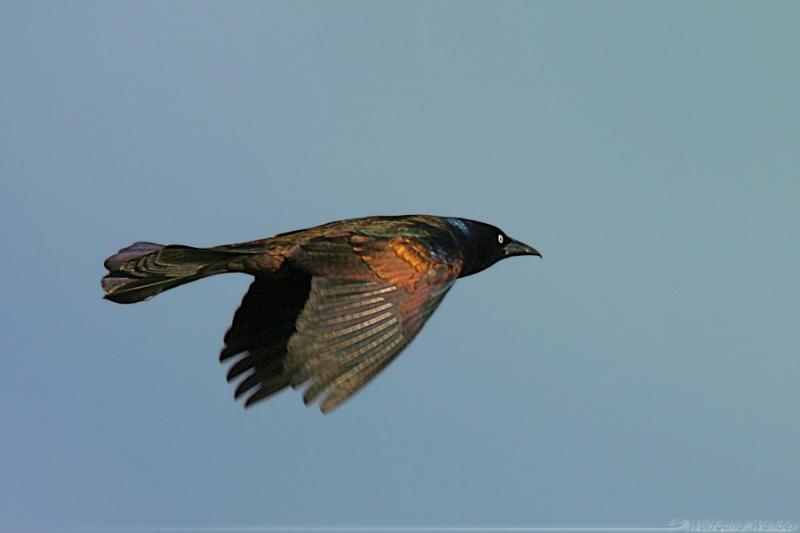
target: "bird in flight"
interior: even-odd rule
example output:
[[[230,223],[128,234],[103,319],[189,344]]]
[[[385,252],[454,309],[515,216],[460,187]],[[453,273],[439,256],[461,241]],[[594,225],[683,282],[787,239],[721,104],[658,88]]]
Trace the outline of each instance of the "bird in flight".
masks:
[[[232,363],[227,374],[228,382],[238,380],[235,398],[245,397],[246,408],[290,386],[296,388],[305,385],[303,400],[307,405],[319,399],[321,412],[328,413],[365,386],[412,341],[457,279],[477,273],[508,257],[526,255],[541,256],[536,249],[511,238],[492,225],[468,219],[418,215],[380,216],[338,221],[255,241],[204,248],[137,242],[106,259],[104,264],[109,273],[101,280],[106,299],[119,303],[133,303],[146,300],[168,289],[212,275],[233,272],[255,276],[225,336],[219,361]]]

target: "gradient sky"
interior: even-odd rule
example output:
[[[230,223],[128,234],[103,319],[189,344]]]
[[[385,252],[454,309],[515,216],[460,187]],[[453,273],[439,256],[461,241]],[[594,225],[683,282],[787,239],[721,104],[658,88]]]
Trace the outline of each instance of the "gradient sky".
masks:
[[[0,396],[0,529],[18,531],[39,526],[147,526],[664,524],[677,518],[800,519],[800,237],[800,5],[796,2],[40,2],[0,0],[0,243],[3,251]],[[247,412],[234,401],[216,354],[249,280],[245,276],[218,276],[130,307],[103,302],[99,285],[103,258],[135,240],[206,245],[248,240],[341,218],[425,212],[486,220],[541,250],[545,259],[513,259],[457,284],[415,342],[369,387],[329,417],[307,407],[290,391]]]

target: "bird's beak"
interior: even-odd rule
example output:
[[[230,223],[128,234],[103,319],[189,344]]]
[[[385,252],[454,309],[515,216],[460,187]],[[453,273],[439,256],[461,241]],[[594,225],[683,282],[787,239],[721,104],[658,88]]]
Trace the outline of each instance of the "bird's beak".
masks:
[[[541,257],[541,254],[534,248],[521,242],[513,240],[504,246],[505,257],[527,255],[531,255]]]

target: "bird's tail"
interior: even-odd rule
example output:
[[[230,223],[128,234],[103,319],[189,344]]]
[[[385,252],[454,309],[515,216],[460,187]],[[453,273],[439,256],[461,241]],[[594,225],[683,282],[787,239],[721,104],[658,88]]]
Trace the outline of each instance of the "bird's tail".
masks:
[[[163,245],[146,242],[137,242],[106,259],[104,265],[109,272],[101,281],[106,299],[119,303],[133,303],[146,300],[164,291],[195,280],[212,275],[230,271],[231,260],[238,256],[235,252],[211,248],[196,248],[179,245]]]

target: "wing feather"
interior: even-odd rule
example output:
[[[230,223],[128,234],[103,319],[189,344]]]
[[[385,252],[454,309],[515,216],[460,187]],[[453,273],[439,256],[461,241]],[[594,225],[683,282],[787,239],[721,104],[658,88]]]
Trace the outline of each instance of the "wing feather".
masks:
[[[247,395],[244,406],[248,407],[290,385],[290,379],[284,368],[287,344],[295,330],[295,322],[308,296],[311,282],[309,276],[302,272],[289,272],[284,276],[277,278],[258,277],[251,285],[234,317],[233,323],[225,336],[225,346],[220,355],[220,361],[232,360],[232,364],[227,373],[228,382],[240,379],[234,394],[236,398]]]
[[[409,292],[383,280],[366,282],[313,277],[310,296],[297,321],[297,330],[288,343],[288,354],[285,364],[294,386],[311,381],[304,394],[304,402],[311,403],[328,391],[320,406],[324,413],[330,411],[362,388],[395,358],[416,335],[452,285],[453,279],[435,287],[430,286]]]

